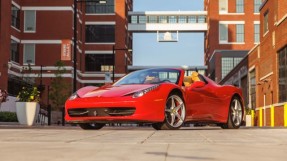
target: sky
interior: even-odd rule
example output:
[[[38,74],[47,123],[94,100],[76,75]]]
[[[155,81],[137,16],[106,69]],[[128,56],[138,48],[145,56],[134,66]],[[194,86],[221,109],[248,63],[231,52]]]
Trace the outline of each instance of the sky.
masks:
[[[204,65],[204,33],[179,33],[179,41],[175,43],[176,42],[157,42],[157,33],[133,33],[133,66],[181,66],[185,65],[192,66],[200,66]],[[203,0],[134,0],[134,11],[198,11],[203,11]]]

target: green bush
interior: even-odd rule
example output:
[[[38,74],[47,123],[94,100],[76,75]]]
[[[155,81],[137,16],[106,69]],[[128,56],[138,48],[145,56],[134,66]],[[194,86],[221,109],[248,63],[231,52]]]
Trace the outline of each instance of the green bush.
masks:
[[[14,112],[0,112],[0,122],[18,122],[16,113]]]

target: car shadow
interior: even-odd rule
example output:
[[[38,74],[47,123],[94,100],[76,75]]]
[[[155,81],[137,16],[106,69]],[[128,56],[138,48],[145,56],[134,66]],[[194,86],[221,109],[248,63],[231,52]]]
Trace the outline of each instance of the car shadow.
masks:
[[[200,160],[215,160],[214,158],[206,157],[189,156],[173,155],[171,155],[166,152],[146,152],[146,154],[154,155],[158,155],[165,156],[167,158],[172,158],[185,159]]]

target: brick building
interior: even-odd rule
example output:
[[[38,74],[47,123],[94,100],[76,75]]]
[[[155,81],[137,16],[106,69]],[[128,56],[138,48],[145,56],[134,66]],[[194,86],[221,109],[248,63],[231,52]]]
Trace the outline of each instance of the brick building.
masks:
[[[62,59],[65,64],[66,73],[62,75],[72,89],[73,71],[73,43],[74,33],[73,29],[74,5],[74,0],[63,0],[59,1],[51,0],[40,1],[36,0],[0,0],[0,24],[0,88],[8,89],[9,94],[17,94],[20,87],[25,83],[38,85],[42,83],[46,87],[50,84],[56,70],[55,63]],[[77,22],[77,88],[92,84],[102,84],[106,82],[106,77],[107,73],[112,73],[114,61],[113,52],[113,45],[117,49],[127,49],[132,47],[131,38],[127,30],[128,18],[127,12],[132,10],[133,0],[100,0],[95,2],[87,1],[88,2],[81,1],[77,2],[78,9]],[[132,56],[128,50],[115,50],[115,77],[118,78],[122,76],[126,73],[127,66],[131,64]],[[66,60],[61,56],[64,43],[68,47]],[[44,98],[47,94],[47,89],[43,93]]]
[[[205,0],[204,3],[205,9],[208,13],[207,20],[208,26],[208,30],[205,35],[205,63],[208,67],[208,76],[217,82],[224,78],[228,72],[236,66],[254,45],[259,42],[259,8],[261,4],[261,0]]]
[[[240,69],[247,68],[248,84],[247,82],[248,89],[246,93],[248,101],[248,106],[256,111],[255,118],[255,124],[259,126],[287,126],[287,93],[286,89],[287,85],[287,44],[287,0],[274,1],[272,0],[265,0],[260,8],[260,44],[254,47],[245,58],[245,63],[241,63],[232,71],[228,75],[221,83],[227,84],[236,81],[240,81]]]

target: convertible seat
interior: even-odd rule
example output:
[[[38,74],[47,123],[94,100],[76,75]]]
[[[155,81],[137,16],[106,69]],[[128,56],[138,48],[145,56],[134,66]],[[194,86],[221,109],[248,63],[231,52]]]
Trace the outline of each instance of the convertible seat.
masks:
[[[200,80],[198,76],[199,74],[197,72],[193,72],[191,76],[185,76],[184,79],[184,84],[187,88],[188,87],[193,83],[197,81],[201,81]]]

